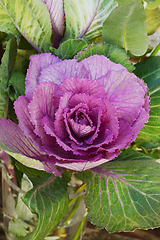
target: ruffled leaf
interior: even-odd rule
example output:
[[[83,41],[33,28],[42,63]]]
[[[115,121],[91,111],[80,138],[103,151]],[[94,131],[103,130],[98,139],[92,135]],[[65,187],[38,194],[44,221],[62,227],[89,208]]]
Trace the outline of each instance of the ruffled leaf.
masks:
[[[114,45],[118,45],[120,47],[125,49],[125,51],[130,51],[130,53],[136,56],[141,56],[145,54],[147,50],[148,46],[148,39],[145,22],[145,12],[142,4],[137,0],[134,1],[126,2],[120,5],[112,11],[108,18],[106,20],[103,25],[102,34],[103,41]]]
[[[33,212],[38,214],[39,218],[39,220],[36,229],[29,235],[29,239],[27,236],[23,239],[38,240],[43,240],[45,236],[47,236],[63,217],[67,211],[68,209],[69,199],[67,191],[67,184],[69,180],[68,173],[64,173],[63,177],[61,178],[57,178],[53,177],[49,178],[46,182],[39,186],[35,187],[28,192],[27,192],[23,198],[23,200],[25,203]]]
[[[116,46],[105,43],[94,43],[90,45],[85,49],[79,52],[75,57],[78,61],[80,61],[84,59],[96,54],[99,55],[103,55],[107,57],[113,62],[123,65],[129,72],[132,72],[134,70],[134,66],[128,59],[128,57],[125,51],[120,48]]]
[[[38,55],[34,55],[30,56],[30,62],[29,67],[27,71],[27,75],[25,85],[26,83],[26,96],[28,100],[31,100],[33,96],[34,91],[37,85],[38,84],[37,79],[39,75],[39,72],[42,72],[40,71],[48,66],[61,61],[58,57],[55,56],[50,53],[45,53]]]
[[[112,0],[81,0],[76,1],[72,0],[65,0],[64,2],[64,6],[66,17],[66,31],[64,39],[66,40],[69,39],[80,38],[84,35],[86,36],[88,40],[90,40],[101,35],[102,29],[102,25],[110,13],[115,7],[117,5],[116,1]]]
[[[52,31],[50,16],[46,6],[42,1],[36,0],[32,1],[26,0],[12,0],[14,1],[6,0],[0,0],[0,31],[2,31],[16,35],[21,35],[18,33],[21,33],[34,48],[39,52],[48,52],[50,47],[51,47],[51,40],[50,42],[51,34],[51,29]]]
[[[0,68],[0,118],[5,117],[7,117],[8,107],[8,94],[7,90],[8,84],[9,74],[12,69],[14,66],[16,55],[17,50],[16,52],[17,47],[16,40],[17,39],[13,38],[8,42],[5,52],[1,61],[2,61]]]
[[[108,232],[133,231],[138,228],[147,229],[151,228],[152,229],[160,226],[160,210],[159,206],[160,202],[160,192],[159,188],[160,182],[160,166],[159,161],[151,157],[130,149],[120,154],[116,159],[94,169],[78,174],[78,177],[84,181],[87,185],[86,203],[88,210],[88,219],[91,223],[96,224],[98,228],[103,228],[105,227]]]
[[[87,44],[85,40],[81,39],[68,39],[68,40],[64,42],[60,45],[58,49],[52,48],[53,53],[61,59],[63,60],[66,59],[71,59],[79,52],[84,48],[87,47]]]

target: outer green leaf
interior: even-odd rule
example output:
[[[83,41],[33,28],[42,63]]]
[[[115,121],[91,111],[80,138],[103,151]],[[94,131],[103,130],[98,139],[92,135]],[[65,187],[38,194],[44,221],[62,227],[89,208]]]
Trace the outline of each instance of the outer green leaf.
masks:
[[[21,95],[25,95],[25,76],[22,72],[18,71],[13,71],[15,72],[12,72],[10,77],[8,85],[9,85],[9,96],[13,102],[15,100]]]
[[[0,4],[0,31],[7,33],[10,33],[14,35],[20,36],[20,32],[17,29],[12,21],[12,19],[10,17],[6,12],[4,8],[4,7],[1,6],[1,2]]]
[[[117,45],[125,49],[125,51],[130,51],[130,53],[136,56],[140,56],[144,55],[147,50],[148,46],[148,40],[145,23],[145,12],[143,6],[138,0],[133,0],[135,1],[126,2],[114,9],[106,20],[103,25],[102,34],[103,41],[115,45]]]
[[[7,88],[10,71],[12,70],[13,66],[14,66],[17,49],[16,40],[17,39],[13,38],[8,42],[5,52],[1,61],[2,62],[0,68],[0,118],[7,117],[8,107],[8,95]]]
[[[39,52],[47,52],[51,46],[50,37],[51,39],[51,32],[52,30],[50,16],[46,6],[42,1],[38,0],[30,1],[32,0],[0,0],[0,31],[5,31],[3,32],[11,33],[15,35],[19,35],[19,32],[26,38],[29,43],[31,43],[34,48]]]
[[[64,0],[64,6],[66,18],[66,31],[64,39],[67,40],[67,39],[80,38],[84,35],[86,36],[88,40],[90,40],[101,35],[102,29],[102,25],[110,13],[115,7],[117,4],[115,0],[75,0]]]
[[[76,57],[75,58],[80,61],[92,55],[98,54],[99,55],[103,55],[107,57],[113,62],[120,64],[127,68],[129,72],[132,72],[134,70],[134,66],[133,65],[128,59],[128,57],[125,51],[116,46],[105,43],[101,43],[97,44],[98,43],[92,43],[94,44],[90,45],[85,49],[78,53]]]
[[[57,178],[50,178],[43,184],[42,185],[32,189],[24,196],[23,200],[27,206],[31,209],[31,211],[36,213],[39,215],[39,219],[36,230],[30,235],[29,240],[43,240],[45,236],[49,234],[50,232],[54,227],[63,217],[67,211],[68,209],[69,199],[67,191],[67,184],[69,180],[69,179],[66,174],[63,178],[55,177]],[[28,239],[28,237],[25,238]]]
[[[147,141],[156,142],[160,142],[160,84],[151,90],[150,91],[150,110],[150,114],[149,112],[150,117],[148,122],[141,130],[138,135],[138,138],[143,139]]]
[[[154,33],[160,25],[160,10],[159,8],[153,9],[146,9],[148,8],[145,9],[146,15],[146,24],[147,34],[149,35]]]
[[[136,64],[135,66],[136,68],[134,72],[138,77],[143,79],[147,84],[149,88],[157,85],[160,84],[160,56],[156,56],[148,58],[141,62]]]
[[[76,54],[84,48],[87,47],[87,44],[85,40],[81,39],[68,39],[68,40],[64,42],[60,45],[58,49],[52,48],[52,50],[56,56],[57,56],[61,59],[63,60],[65,59],[69,59],[73,58]]]
[[[144,229],[160,227],[160,207],[159,209],[160,201],[160,163],[155,159],[130,149],[120,154],[118,158],[103,165],[101,167],[78,174],[78,175],[87,185],[86,203],[88,208],[88,219],[99,228],[103,228],[105,227],[108,232],[133,231],[138,228]]]

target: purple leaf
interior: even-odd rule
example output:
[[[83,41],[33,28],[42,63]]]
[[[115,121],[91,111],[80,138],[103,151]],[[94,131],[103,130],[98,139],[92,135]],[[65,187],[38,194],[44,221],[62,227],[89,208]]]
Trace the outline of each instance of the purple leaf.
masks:
[[[44,53],[40,55],[32,55],[30,58],[30,62],[29,67],[27,71],[27,75],[25,85],[26,83],[26,96],[28,100],[31,100],[33,95],[33,93],[38,83],[38,79],[40,72],[43,68],[45,68],[50,65],[61,61],[58,57],[55,56],[50,54],[51,53]]]
[[[47,82],[53,82],[59,85],[66,79],[69,78],[73,77],[84,78],[89,78],[89,73],[86,69],[82,63],[77,63],[77,60],[73,59],[71,60],[64,60],[64,61],[53,64],[49,64],[51,65],[47,67],[45,67],[42,69],[38,78],[38,82],[40,83]]]
[[[1,148],[3,148],[3,150],[9,151],[21,154],[31,158],[33,158],[44,161],[46,159],[46,155],[44,152],[40,151],[38,147],[34,145],[33,141],[29,138],[26,137],[23,132],[19,127],[19,126],[10,120],[7,120],[2,118],[1,120],[0,118],[0,140]]]
[[[42,0],[47,6],[48,12],[49,10],[52,26],[54,36],[58,39],[60,38],[61,39],[63,35],[64,29],[64,6],[63,0]]]
[[[111,70],[118,71],[116,70],[126,69],[120,64],[115,64],[115,63],[110,61],[109,59],[102,55],[94,55],[87,58],[85,58],[85,59],[81,61],[84,65],[86,69],[90,72],[91,76],[90,78],[93,80],[95,80],[103,76],[104,76]],[[103,87],[103,83],[101,81],[101,83]]]
[[[107,75],[104,77],[98,79],[98,82],[102,83],[106,92],[108,100],[113,104],[114,104],[117,110],[117,117],[122,118],[126,120],[131,123],[137,118],[142,107],[144,103],[144,98],[146,93],[143,88],[142,86],[141,88],[138,82],[138,79],[134,74],[130,73],[129,74],[127,70],[121,70],[117,71],[109,71]]]

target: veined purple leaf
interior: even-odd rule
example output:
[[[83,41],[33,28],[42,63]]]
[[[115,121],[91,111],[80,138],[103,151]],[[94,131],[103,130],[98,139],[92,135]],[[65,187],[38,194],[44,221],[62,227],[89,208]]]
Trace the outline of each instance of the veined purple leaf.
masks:
[[[105,227],[108,232],[133,231],[138,228],[145,229],[152,229],[160,226],[160,207],[159,209],[160,201],[160,166],[159,161],[151,157],[130,149],[120,154],[116,159],[94,169],[78,174],[78,177],[82,179],[87,185],[86,203],[88,208],[88,219],[91,223],[96,224],[98,228],[103,228]]]
[[[64,6],[63,0],[42,0],[47,6],[48,12],[49,10],[52,26],[53,32],[55,37],[58,38],[62,38],[64,30]]]
[[[117,3],[115,0],[84,0],[64,0],[64,6],[66,18],[66,31],[64,39],[66,40],[70,38],[72,39],[75,38],[80,38],[84,35],[86,36],[88,40],[90,40],[101,35],[102,29],[102,25],[112,10],[116,7]]]

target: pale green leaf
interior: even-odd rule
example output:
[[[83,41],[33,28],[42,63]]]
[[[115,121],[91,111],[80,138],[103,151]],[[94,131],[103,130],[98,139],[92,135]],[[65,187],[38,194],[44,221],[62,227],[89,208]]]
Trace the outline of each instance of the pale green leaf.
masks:
[[[94,43],[91,45],[87,46],[87,48],[79,52],[75,58],[79,61],[83,60],[83,59],[88,57],[92,55],[98,54],[99,55],[103,55],[107,57],[113,62],[120,64],[127,68],[128,71],[131,72],[134,70],[134,66],[133,65],[128,59],[128,57],[125,51],[116,46],[105,43]]]
[[[63,217],[67,211],[68,209],[69,199],[67,191],[67,184],[69,180],[68,176],[65,173],[63,178],[55,177],[57,178],[53,177],[50,178],[43,184],[42,185],[32,189],[24,196],[23,200],[27,206],[31,209],[31,211],[38,214],[39,218],[39,220],[35,231],[28,237],[27,236],[23,239],[38,240],[43,240],[45,236],[47,236],[50,232]]]
[[[125,49],[125,51],[129,51],[132,54],[136,56],[141,56],[145,54],[147,50],[148,46],[148,38],[146,30],[145,21],[145,12],[143,6],[138,0],[133,0],[135,1],[126,2],[114,9],[106,20],[103,25],[102,34],[103,41],[111,44],[120,46],[120,47]]]
[[[160,0],[155,0],[155,1],[149,4],[149,2],[146,7],[146,8],[150,9],[154,9],[159,6],[160,6]]]
[[[1,1],[0,3],[0,31],[4,32],[9,34],[10,33],[14,35],[20,36],[20,32],[18,30],[15,26],[13,22],[11,17],[10,17],[8,13],[6,13],[5,8],[1,5]]]
[[[160,10],[159,8],[153,9],[147,9],[146,7],[145,11],[146,15],[146,24],[147,34],[149,35],[154,33],[160,25]]]
[[[51,22],[49,13],[47,9],[47,6],[40,0],[33,0],[35,1],[27,0],[0,0],[0,31],[2,31],[16,35],[22,34],[33,47],[39,52],[47,52],[51,46],[51,40],[50,42],[52,28],[51,26]]]
[[[78,1],[72,0],[64,0],[64,6],[66,18],[66,31],[64,39],[67,40],[67,39],[80,38],[84,35],[86,36],[88,40],[90,40],[101,35],[102,29],[102,25],[110,13],[115,7],[117,4],[115,0],[76,0]]]
[[[160,207],[159,209],[160,201],[160,163],[156,159],[130,149],[121,153],[118,158],[92,170],[89,170],[78,174],[78,177],[82,179],[87,185],[86,203],[88,210],[88,220],[99,228],[103,228],[105,227],[108,232],[133,231],[138,228],[145,229],[152,229],[160,226]]]
[[[32,169],[44,170],[44,165],[38,160],[32,159],[25,156],[17,153],[9,152],[6,151],[9,155],[16,159],[16,160],[22,164],[27,167],[34,168]]]
[[[7,89],[9,77],[10,72],[12,69],[14,65],[17,51],[17,47],[16,40],[17,39],[13,38],[8,42],[5,52],[1,61],[2,62],[0,68],[0,118],[7,117],[8,107],[8,93]]]
[[[117,0],[118,3],[121,4],[123,3],[133,1],[131,0]],[[143,4],[145,2],[143,0],[139,0],[139,2]],[[155,0],[150,0],[153,1]]]
[[[149,4],[153,4],[155,1],[156,0],[144,0]]]

